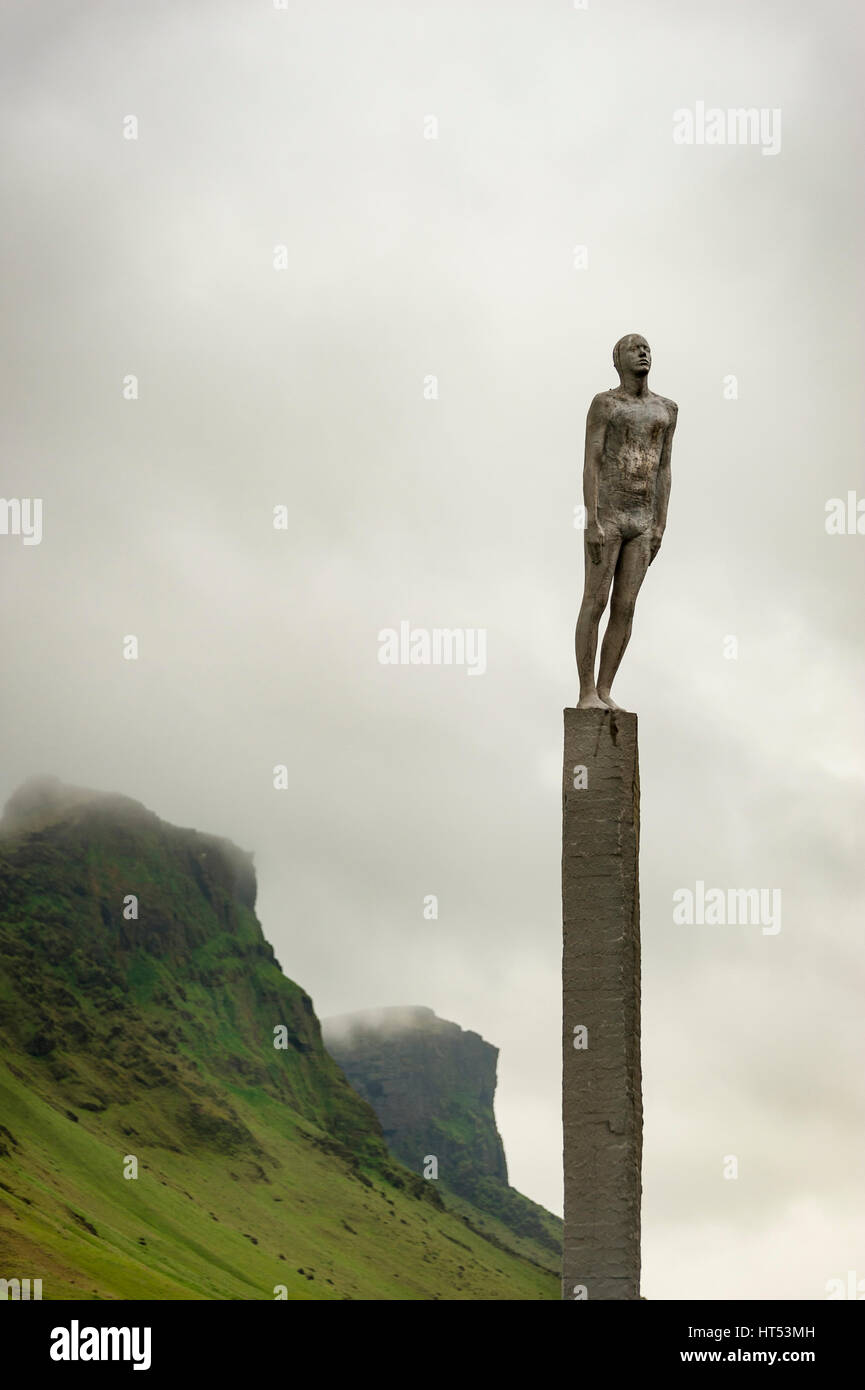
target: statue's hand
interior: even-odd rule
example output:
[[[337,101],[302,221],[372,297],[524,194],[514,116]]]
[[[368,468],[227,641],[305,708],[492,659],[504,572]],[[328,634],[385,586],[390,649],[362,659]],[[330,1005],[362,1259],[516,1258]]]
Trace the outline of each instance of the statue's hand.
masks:
[[[663,537],[663,531],[657,529],[653,529],[650,536],[650,555],[649,564],[651,564],[659,551]]]
[[[588,524],[586,532],[586,543],[589,556],[592,564],[596,565],[600,563],[605,539],[605,533],[603,528],[598,522]]]

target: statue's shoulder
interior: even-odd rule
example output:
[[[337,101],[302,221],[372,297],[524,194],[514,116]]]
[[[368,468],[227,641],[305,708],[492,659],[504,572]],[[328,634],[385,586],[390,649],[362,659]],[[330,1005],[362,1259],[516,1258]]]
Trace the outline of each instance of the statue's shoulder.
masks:
[[[678,411],[678,406],[676,402],[670,399],[656,393],[656,399],[665,407],[669,410],[672,420],[675,421]]]
[[[590,407],[590,413],[602,414],[607,415],[620,398],[620,393],[614,388],[597,393],[593,398]]]

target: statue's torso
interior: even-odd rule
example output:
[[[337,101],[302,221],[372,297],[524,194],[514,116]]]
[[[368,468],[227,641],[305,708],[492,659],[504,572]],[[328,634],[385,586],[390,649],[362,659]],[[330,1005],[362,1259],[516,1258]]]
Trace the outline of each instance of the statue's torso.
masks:
[[[612,519],[628,522],[628,529],[638,531],[651,526],[656,481],[667,430],[672,422],[673,410],[665,398],[652,394],[638,400],[613,390],[606,396],[607,419],[598,485],[599,518],[606,514]]]

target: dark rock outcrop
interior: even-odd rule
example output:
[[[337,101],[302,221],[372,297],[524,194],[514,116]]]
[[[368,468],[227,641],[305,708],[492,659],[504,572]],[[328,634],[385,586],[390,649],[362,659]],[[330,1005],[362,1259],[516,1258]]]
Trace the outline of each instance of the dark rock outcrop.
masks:
[[[515,1234],[529,1237],[553,1252],[558,1249],[560,1232],[557,1220],[508,1185],[506,1159],[493,1112],[498,1049],[473,1032],[440,1018],[428,1007],[412,1006],[366,1011],[322,1020],[324,1044],[342,1068],[352,1086],[376,1111],[390,1152],[414,1172],[430,1177],[430,1158],[438,1160],[436,1176],[444,1188],[500,1221]]]
[[[431,1009],[420,1006],[361,1012],[322,1021],[325,1044],[354,1087],[375,1108],[390,1150],[415,1172],[421,1173],[428,1156],[437,1158],[439,1174],[456,1192],[469,1197],[479,1177],[493,1177],[507,1184],[507,1165],[493,1111],[498,1050],[478,1035],[437,1017]]]

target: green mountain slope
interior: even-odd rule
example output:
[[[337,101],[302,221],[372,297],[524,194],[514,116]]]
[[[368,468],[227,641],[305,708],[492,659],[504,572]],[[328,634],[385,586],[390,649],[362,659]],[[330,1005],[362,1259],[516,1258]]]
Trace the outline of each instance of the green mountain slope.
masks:
[[[447,1211],[438,1190],[390,1157],[372,1108],[352,1090],[324,1047],[309,996],[283,975],[254,915],[255,880],[250,857],[223,840],[167,825],[136,803],[41,782],[26,784],[9,803],[0,838],[0,1278],[42,1278],[44,1298],[291,1299],[558,1299],[548,1251],[498,1230],[480,1234],[483,1216],[469,1206]]]

